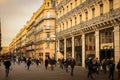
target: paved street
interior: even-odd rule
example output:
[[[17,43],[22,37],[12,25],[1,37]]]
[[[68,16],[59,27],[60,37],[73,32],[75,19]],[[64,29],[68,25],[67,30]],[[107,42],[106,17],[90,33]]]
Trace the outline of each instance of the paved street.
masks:
[[[77,66],[75,68],[75,73],[73,77],[71,75],[70,77],[70,72],[68,72],[68,73],[58,67],[56,67],[54,71],[51,71],[50,68],[47,70],[45,70],[44,65],[40,65],[38,68],[34,63],[30,68],[30,70],[28,70],[25,68],[25,64],[21,63],[23,64],[17,65],[19,64],[13,65],[12,66],[12,71],[11,69],[9,77],[5,77],[5,73],[3,64],[1,67],[0,65],[0,80],[91,80],[86,77],[87,75],[87,70]],[[99,75],[95,74],[92,76],[96,79],[94,80],[108,80],[108,74],[104,75],[101,71]],[[117,80],[116,77],[115,80]],[[117,76],[116,74],[115,76]]]

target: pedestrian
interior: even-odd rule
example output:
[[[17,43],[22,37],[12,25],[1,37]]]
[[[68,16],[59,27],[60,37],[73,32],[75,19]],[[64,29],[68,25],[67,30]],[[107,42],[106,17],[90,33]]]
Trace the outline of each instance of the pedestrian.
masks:
[[[119,61],[117,65],[118,73],[118,80],[120,80],[120,58]]]
[[[73,76],[74,70],[74,68],[76,64],[76,62],[74,58],[73,57],[70,61],[71,72],[71,76]]]
[[[40,62],[39,59],[36,59],[36,64],[38,68]]]
[[[29,70],[31,63],[30,57],[27,61],[27,69]]]
[[[114,80],[114,76],[115,64],[113,60],[113,59],[112,57],[109,63],[109,77],[107,77],[111,80]]]
[[[47,57],[45,60],[45,67],[47,71],[48,64],[49,62]]]
[[[68,71],[68,67],[70,64],[70,62],[68,58],[65,60],[65,65],[64,63],[66,70],[67,73]]]
[[[106,59],[103,59],[102,61],[102,65],[103,73],[106,74],[106,69],[107,71],[106,65],[107,67]]]
[[[87,62],[88,74],[88,78],[91,77],[89,78],[93,79],[92,74],[93,69],[93,65],[92,58],[90,56]]]
[[[53,72],[54,68],[55,63],[56,65],[56,60],[53,58],[51,59],[50,60],[51,69]]]
[[[3,65],[4,63],[5,69],[6,77],[8,77],[10,69],[11,63],[10,58],[8,58],[4,61]]]

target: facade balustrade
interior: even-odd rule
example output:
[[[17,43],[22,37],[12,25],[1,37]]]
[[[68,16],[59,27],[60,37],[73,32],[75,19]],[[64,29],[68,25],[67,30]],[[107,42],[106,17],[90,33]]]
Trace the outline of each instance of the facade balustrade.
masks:
[[[73,9],[64,15],[57,19],[56,20],[57,22],[61,21],[66,18],[70,16],[71,14],[71,16],[76,14],[76,12],[80,13],[78,12],[87,8],[85,7],[88,7],[92,4],[96,2],[100,2],[102,0],[90,0],[89,2],[89,0],[86,2],[84,2]]]
[[[50,16],[46,15],[42,17],[37,21],[35,22],[34,26],[36,26],[42,21],[45,19],[56,18],[56,16],[54,15],[48,15]]]
[[[79,5],[77,6],[81,8],[83,5],[83,7],[87,7],[89,5],[87,4],[95,3],[97,1],[103,1],[101,0],[86,0],[86,1]],[[56,7],[57,11],[59,9],[64,5],[68,3],[70,3],[68,2],[72,0],[64,0],[60,2]],[[77,7],[76,6],[76,8],[77,8]]]
[[[81,23],[77,25],[62,31],[58,32],[57,31],[57,36],[64,36],[68,34],[69,32],[69,34],[75,32],[75,31],[84,29],[90,27],[99,25],[100,26],[99,24],[104,23],[108,24],[106,23],[110,24],[108,22],[112,21],[113,19],[113,21],[117,19],[117,21],[120,21],[120,8],[119,8],[117,9],[116,9],[107,13],[104,14],[100,16],[94,18],[88,21],[84,22]]]
[[[52,29],[51,28],[51,26],[45,26],[41,27],[37,30],[33,33],[36,34],[37,34],[44,30]]]
[[[48,37],[47,37],[45,38],[40,38],[35,41],[35,43],[41,42],[44,41],[52,41],[56,39]]]

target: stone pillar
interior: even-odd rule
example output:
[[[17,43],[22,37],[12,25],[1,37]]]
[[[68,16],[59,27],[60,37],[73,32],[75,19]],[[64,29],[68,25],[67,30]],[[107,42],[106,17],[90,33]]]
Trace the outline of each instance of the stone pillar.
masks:
[[[115,62],[116,63],[119,61],[120,57],[120,26],[118,25],[117,24],[114,28],[114,47],[115,51],[114,49]]]
[[[59,45],[60,41],[58,39],[57,41],[57,49],[56,47],[57,51],[56,58],[58,61],[58,58],[61,58],[59,56],[60,52],[59,48],[60,50],[60,45],[59,47],[60,43]]]
[[[64,59],[66,59],[66,37],[64,40]]]
[[[74,36],[72,36],[72,58],[75,58],[75,54],[74,51],[75,53],[74,46],[75,48],[74,43]]]
[[[82,37],[82,67],[85,67],[85,34],[83,34]]]
[[[99,30],[95,31],[95,57],[99,59],[100,58],[99,53],[100,55],[100,45],[99,38],[100,40],[99,35]]]

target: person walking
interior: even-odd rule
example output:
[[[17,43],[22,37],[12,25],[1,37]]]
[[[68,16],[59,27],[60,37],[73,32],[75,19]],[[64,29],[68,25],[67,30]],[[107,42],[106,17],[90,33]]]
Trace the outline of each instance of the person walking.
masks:
[[[29,70],[31,63],[30,57],[27,61],[27,69]]]
[[[93,65],[92,59],[93,58],[89,57],[87,62],[88,74],[88,78],[91,77],[89,78],[93,79],[92,75]]]
[[[76,62],[74,58],[73,57],[70,61],[71,72],[71,76],[73,76],[74,70],[74,68],[76,64]]]
[[[4,61],[3,65],[4,63],[5,69],[6,77],[8,77],[10,69],[11,63],[10,59],[8,58]]]
[[[37,67],[38,67],[40,63],[39,59],[34,60],[36,61],[36,63]]]
[[[115,64],[113,60],[113,58],[111,58],[109,65],[109,80],[114,80],[114,76]]]
[[[49,62],[47,58],[45,60],[45,67],[47,71],[48,64]]]
[[[120,58],[119,61],[117,65],[118,73],[118,80],[120,80]]]

